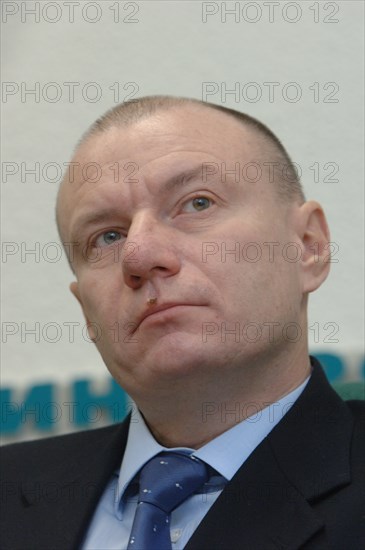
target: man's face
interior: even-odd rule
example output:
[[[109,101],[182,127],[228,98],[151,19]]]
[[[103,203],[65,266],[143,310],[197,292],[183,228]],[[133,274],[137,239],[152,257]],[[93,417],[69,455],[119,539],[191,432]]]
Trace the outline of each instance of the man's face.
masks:
[[[112,128],[83,144],[75,157],[74,181],[65,183],[60,194],[59,212],[65,241],[79,243],[73,247],[73,264],[78,281],[71,286],[80,303],[102,357],[114,377],[133,397],[144,391],[183,380],[201,384],[207,379],[224,379],[236,370],[271,361],[286,349],[297,344],[297,333],[293,323],[302,323],[304,307],[300,261],[290,261],[303,246],[297,234],[297,204],[285,204],[277,198],[274,186],[265,174],[255,183],[244,181],[246,163],[266,161],[254,135],[225,114],[203,108],[185,107],[159,113],[126,127]],[[237,182],[233,171],[238,162],[240,175]],[[158,299],[152,306],[147,303],[150,297]]]

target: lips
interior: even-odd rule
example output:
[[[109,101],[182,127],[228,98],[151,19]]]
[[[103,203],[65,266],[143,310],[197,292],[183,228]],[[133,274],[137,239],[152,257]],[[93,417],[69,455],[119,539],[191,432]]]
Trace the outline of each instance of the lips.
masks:
[[[135,330],[138,330],[139,327],[144,320],[154,314],[160,312],[165,311],[172,308],[180,306],[196,306],[199,304],[183,303],[164,303],[166,304],[162,304],[148,307],[137,320],[137,325]]]

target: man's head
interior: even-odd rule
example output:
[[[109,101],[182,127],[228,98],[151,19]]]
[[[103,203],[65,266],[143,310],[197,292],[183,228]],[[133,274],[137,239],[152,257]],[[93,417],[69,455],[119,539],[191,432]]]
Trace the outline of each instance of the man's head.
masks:
[[[74,243],[72,264],[77,280],[70,288],[80,302],[96,344],[113,376],[137,400],[147,392],[176,390],[213,384],[236,384],[245,370],[251,378],[256,370],[278,365],[286,357],[306,354],[306,296],[321,284],[328,272],[328,263],[324,260],[328,231],[322,210],[317,203],[306,203],[290,159],[278,140],[265,126],[251,118],[220,107],[186,99],[158,97],[144,99],[114,108],[91,127],[76,150],[71,171],[66,176],[59,193],[57,216],[63,242]],[[157,298],[152,306],[147,303],[150,298]]]

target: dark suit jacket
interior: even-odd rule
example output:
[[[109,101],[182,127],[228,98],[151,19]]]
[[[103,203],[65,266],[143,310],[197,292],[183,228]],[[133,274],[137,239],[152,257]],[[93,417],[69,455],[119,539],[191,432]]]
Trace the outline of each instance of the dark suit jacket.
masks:
[[[329,385],[320,366],[315,362],[311,379],[299,399],[282,420],[256,449],[228,484],[187,544],[187,550],[253,550],[296,549],[361,550],[365,549],[364,520],[364,471],[365,449],[364,425],[361,420],[364,416],[364,402],[356,401],[343,402]],[[37,441],[5,446],[2,451],[2,522],[0,544],[1,549],[67,550],[79,547],[102,492],[114,469],[120,465],[126,443],[129,424],[128,418],[123,423],[105,428]]]

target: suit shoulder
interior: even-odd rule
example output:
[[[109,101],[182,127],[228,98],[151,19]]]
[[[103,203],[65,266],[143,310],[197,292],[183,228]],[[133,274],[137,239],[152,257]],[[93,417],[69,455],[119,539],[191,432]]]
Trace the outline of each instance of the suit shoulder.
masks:
[[[365,426],[365,401],[361,400],[348,400],[350,401],[345,401],[345,403],[352,416],[354,422],[355,430],[357,429],[364,430]]]
[[[53,448],[57,449],[77,445],[91,441],[95,441],[109,436],[119,428],[120,424],[115,424],[107,427],[86,430],[60,435],[22,442],[17,442],[0,447],[0,453],[3,455],[17,453],[31,453],[38,450],[42,451],[49,450]]]
[[[78,455],[83,456],[89,451],[92,452],[120,430],[121,424],[115,424],[110,426],[41,439],[10,444],[0,447],[0,468],[1,478],[18,471],[25,472],[31,470],[41,472],[44,467],[46,470],[50,463],[55,462],[60,462],[61,459],[68,460],[71,456],[77,460]]]

